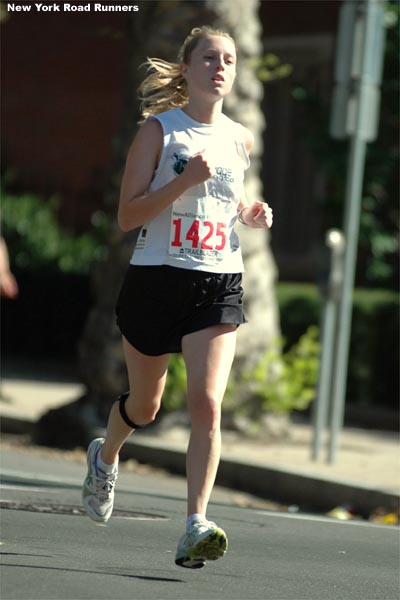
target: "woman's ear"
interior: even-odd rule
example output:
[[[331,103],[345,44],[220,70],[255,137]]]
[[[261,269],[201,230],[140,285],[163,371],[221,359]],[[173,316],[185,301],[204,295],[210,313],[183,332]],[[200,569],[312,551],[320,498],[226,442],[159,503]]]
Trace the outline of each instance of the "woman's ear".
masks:
[[[188,67],[186,64],[182,63],[181,62],[179,69],[180,67],[180,72],[182,76],[186,79],[186,75]]]

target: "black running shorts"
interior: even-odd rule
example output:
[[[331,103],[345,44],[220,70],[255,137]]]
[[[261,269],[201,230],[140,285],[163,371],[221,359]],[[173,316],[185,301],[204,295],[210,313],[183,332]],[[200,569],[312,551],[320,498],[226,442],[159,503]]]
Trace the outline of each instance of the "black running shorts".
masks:
[[[168,353],[180,353],[182,336],[219,324],[234,324],[239,325],[246,322],[242,301],[242,273],[231,274],[196,271],[166,266],[142,266],[130,265],[121,289],[116,308],[117,323],[123,335],[131,345],[143,354],[156,356]]]

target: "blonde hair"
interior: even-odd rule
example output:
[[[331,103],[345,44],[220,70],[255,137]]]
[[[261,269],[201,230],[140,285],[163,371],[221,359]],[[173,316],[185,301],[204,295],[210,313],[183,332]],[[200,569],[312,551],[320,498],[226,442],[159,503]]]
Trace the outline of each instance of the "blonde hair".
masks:
[[[233,39],[227,32],[208,26],[193,28],[185,40],[178,54],[178,63],[174,63],[155,58],[147,58],[146,62],[142,65],[146,67],[148,74],[138,89],[139,94],[141,118],[140,122],[144,122],[148,117],[175,108],[179,108],[185,106],[188,102],[188,94],[186,81],[181,72],[181,64],[187,65],[190,61],[191,54],[201,39],[210,36],[218,36],[225,37],[235,43]]]

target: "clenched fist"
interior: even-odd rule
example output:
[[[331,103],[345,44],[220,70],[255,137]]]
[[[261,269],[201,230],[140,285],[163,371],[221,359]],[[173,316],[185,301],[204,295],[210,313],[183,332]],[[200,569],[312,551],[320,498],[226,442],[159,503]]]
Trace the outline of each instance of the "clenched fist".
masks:
[[[256,201],[250,206],[248,206],[242,209],[241,213],[241,220],[247,225],[251,227],[258,228],[271,228],[273,221],[273,214],[272,210],[268,204],[260,201]]]
[[[205,154],[205,150],[204,150],[192,156],[187,163],[181,177],[186,177],[190,186],[193,186],[202,183],[208,179],[213,176],[213,168],[211,164],[211,161],[206,158]]]

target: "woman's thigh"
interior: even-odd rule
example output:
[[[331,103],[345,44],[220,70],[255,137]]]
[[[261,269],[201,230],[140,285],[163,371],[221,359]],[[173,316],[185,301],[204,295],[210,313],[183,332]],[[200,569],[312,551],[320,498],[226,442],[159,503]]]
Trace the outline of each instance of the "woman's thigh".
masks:
[[[206,402],[221,403],[224,395],[234,356],[236,345],[237,326],[233,324],[219,324],[185,336],[182,340],[182,350],[187,372],[188,405],[190,409]]]

